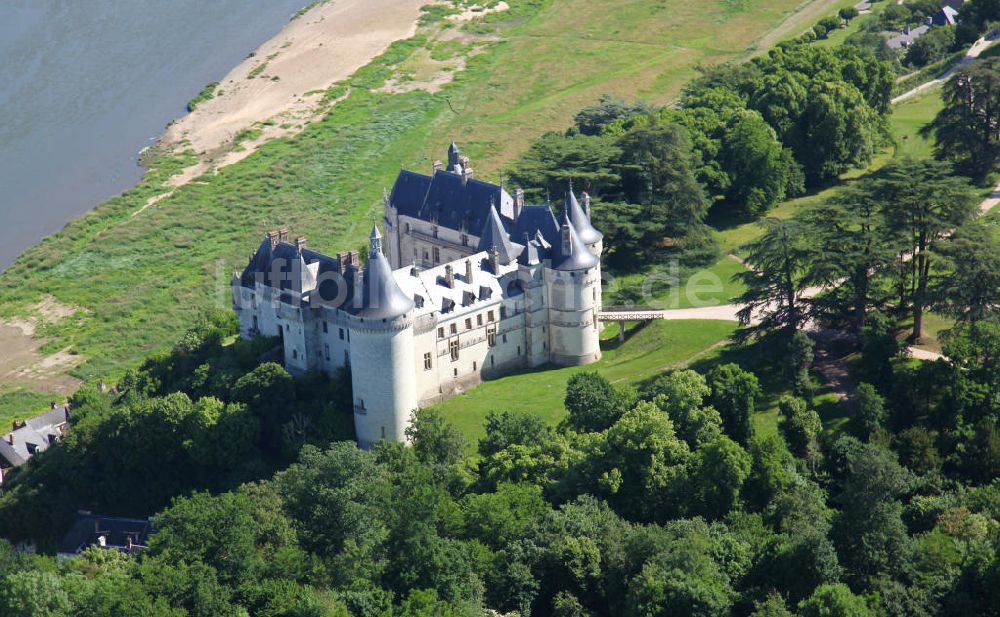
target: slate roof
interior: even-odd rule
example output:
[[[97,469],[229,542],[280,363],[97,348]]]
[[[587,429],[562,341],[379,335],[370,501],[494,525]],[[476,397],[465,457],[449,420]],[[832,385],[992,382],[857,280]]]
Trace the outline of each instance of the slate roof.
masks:
[[[48,449],[54,442],[62,437],[65,425],[68,421],[68,410],[65,406],[57,408],[35,416],[25,421],[24,426],[4,435],[0,441],[0,458],[4,459],[10,467],[17,467],[23,465],[33,456]],[[12,436],[14,444],[10,444]]]
[[[414,303],[411,297],[404,293],[396,283],[391,266],[382,251],[381,235],[375,225],[370,236],[371,243],[369,257],[362,274],[360,296],[355,294],[354,300],[349,306],[348,311],[356,316],[368,319],[390,319],[404,315],[414,308]]]
[[[574,226],[570,222],[569,217],[564,214],[561,231],[562,236],[559,243],[553,246],[552,269],[562,271],[574,271],[585,270],[595,267],[598,263],[598,258],[594,256],[583,242]]]
[[[491,206],[490,212],[486,222],[480,234],[480,241],[477,250],[490,253],[494,247],[498,250],[500,262],[505,265],[515,260],[524,250],[524,246],[511,241],[510,235],[505,228],[495,207]]]
[[[317,281],[321,281],[315,300],[324,299],[331,301],[338,298],[349,300],[352,295],[354,270],[346,267],[342,277],[322,276],[332,272],[340,272],[340,260],[304,247],[300,252],[297,246],[285,241],[279,241],[273,247],[270,237],[266,236],[257,250],[252,256],[240,277],[241,286],[252,288],[257,280],[266,286],[300,294],[316,289]],[[280,280],[275,280],[274,272],[282,273]]]
[[[102,535],[105,539],[103,547],[127,551],[130,538],[133,549],[147,547],[150,536],[155,533],[151,520],[98,515],[85,512],[80,512],[71,528],[61,542],[58,548],[59,554],[77,554],[84,549],[91,546],[102,546],[99,539]]]
[[[568,213],[569,218],[579,235],[581,240],[588,245],[594,244],[603,240],[603,234],[593,227],[589,218],[580,205],[571,187],[564,200],[564,211]]]
[[[926,25],[922,25],[918,27],[910,28],[908,32],[897,35],[888,39],[887,42],[887,46],[891,49],[898,49],[906,47],[913,43],[917,39],[928,31],[930,27]]]
[[[491,205],[495,204],[501,216],[508,221],[513,220],[513,198],[500,186],[473,178],[466,179],[458,173],[446,170],[437,170],[432,177],[403,169],[397,178],[389,197],[390,202],[400,214],[459,231],[479,231],[486,223]]]
[[[533,239],[540,233],[549,246],[559,242],[560,232],[560,226],[550,207],[546,205],[530,205],[524,207],[514,226],[512,233],[513,238],[523,238],[526,233]]]

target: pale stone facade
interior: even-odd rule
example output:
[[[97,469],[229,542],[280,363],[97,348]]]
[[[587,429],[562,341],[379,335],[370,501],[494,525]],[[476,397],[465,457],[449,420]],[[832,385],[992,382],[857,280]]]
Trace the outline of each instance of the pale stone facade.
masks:
[[[587,196],[582,207],[570,189],[559,220],[548,206],[525,206],[522,191],[511,197],[499,186],[475,180],[468,162],[453,144],[447,168],[436,163],[433,177],[403,171],[385,202],[385,243],[377,227],[372,230],[368,261],[362,270],[356,255],[346,252],[331,258],[306,248],[303,237],[290,242],[285,231],[269,232],[244,271],[233,278],[233,297],[243,337],[276,336],[282,339],[285,367],[294,373],[316,370],[331,373],[344,366],[351,367],[357,437],[362,448],[383,439],[403,441],[413,410],[433,404],[488,379],[530,366],[587,364],[600,359],[598,311],[601,307],[601,234],[590,225]]]

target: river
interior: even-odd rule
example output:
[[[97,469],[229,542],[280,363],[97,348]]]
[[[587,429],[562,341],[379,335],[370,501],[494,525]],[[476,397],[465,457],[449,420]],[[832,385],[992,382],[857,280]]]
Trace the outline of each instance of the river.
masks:
[[[308,0],[0,0],[0,271],[10,265],[21,252],[106,199],[134,185],[144,173],[137,163],[139,151],[154,142],[168,122],[184,114],[186,104],[209,82],[219,80],[261,43],[275,35]]]

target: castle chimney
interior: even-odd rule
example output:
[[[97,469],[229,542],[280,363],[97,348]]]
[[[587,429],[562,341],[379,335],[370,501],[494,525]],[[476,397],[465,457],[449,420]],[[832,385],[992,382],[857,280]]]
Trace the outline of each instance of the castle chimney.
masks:
[[[435,160],[433,163],[433,172],[436,173],[444,170],[444,166],[442,161],[440,160]]]
[[[445,284],[451,289],[454,285],[454,272],[452,267],[450,264],[445,266]]]
[[[465,272],[466,283],[471,284],[473,277],[473,268],[471,259],[466,259],[465,264],[466,274]]]
[[[283,227],[278,230],[279,236],[279,242],[288,242],[289,234],[289,230],[287,227]]]
[[[495,245],[491,247],[491,249],[489,257],[489,261],[491,269],[494,274],[499,274],[499,253],[498,249]]]
[[[280,232],[277,230],[272,230],[267,232],[266,236],[270,242],[270,246],[273,251],[276,248],[280,240]]]
[[[15,443],[15,436],[13,432],[8,436],[8,438],[9,444],[13,446]]]
[[[513,217],[516,221],[518,219],[525,205],[525,194],[523,188],[517,188],[514,194],[514,198]]]
[[[591,216],[591,200],[589,194],[586,192],[582,192],[581,195],[583,203],[582,204],[586,215],[589,220]]]
[[[469,166],[464,166],[462,169],[462,177],[463,183],[467,183],[470,180],[474,178],[474,173],[473,169]]]
[[[306,247],[306,236],[298,236],[295,241],[297,252],[301,254]]]
[[[562,254],[567,256],[572,254],[572,246],[570,229],[568,219],[564,219],[561,231],[561,244]]]

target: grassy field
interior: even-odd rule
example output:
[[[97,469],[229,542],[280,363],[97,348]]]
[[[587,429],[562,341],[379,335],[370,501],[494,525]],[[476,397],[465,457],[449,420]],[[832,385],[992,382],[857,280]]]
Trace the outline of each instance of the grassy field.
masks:
[[[935,116],[943,106],[940,94],[940,87],[934,87],[919,96],[907,100],[895,106],[890,121],[891,130],[896,143],[896,156],[902,157],[907,156],[914,158],[931,158],[933,154],[933,139],[920,135],[920,130],[933,120]]]
[[[474,444],[484,435],[483,422],[488,412],[505,410],[532,413],[555,425],[566,415],[563,405],[566,382],[572,374],[582,371],[598,371],[610,381],[619,385],[636,384],[668,369],[683,366],[712,354],[714,347],[729,338],[735,330],[737,323],[722,321],[655,321],[648,324],[631,324],[627,326],[627,339],[622,345],[618,343],[618,326],[609,324],[602,333],[603,356],[600,362],[585,367],[553,368],[530,371],[487,382],[469,392],[454,397],[436,406]]]
[[[680,309],[729,304],[746,289],[739,281],[733,281],[734,274],[747,270],[740,262],[727,255],[707,267],[695,269],[691,271],[673,271],[668,267],[653,268],[644,272],[615,277],[614,284],[608,289],[611,293],[605,303],[614,303],[616,290],[633,290],[644,295],[636,304],[664,309]],[[673,283],[679,279],[680,285]]]
[[[13,421],[25,419],[49,409],[51,401],[61,402],[61,397],[34,393],[24,389],[14,389],[0,392],[0,434],[4,434],[11,429]]]
[[[452,139],[463,145],[481,176],[491,177],[543,131],[565,128],[576,110],[606,92],[658,102],[670,100],[701,66],[738,58],[768,33],[794,25],[798,11],[843,3],[793,0],[622,1],[614,0],[516,0],[509,11],[459,33],[452,27],[445,42],[428,26],[411,40],[397,44],[335,91],[346,96],[325,118],[295,137],[273,141],[242,162],[191,183],[151,207],[143,209],[148,199],[162,192],[163,179],[193,161],[162,157],[139,186],[97,208],[28,252],[0,277],[0,317],[26,313],[46,294],[83,311],[39,332],[49,340],[44,352],[69,348],[86,359],[73,373],[86,380],[113,378],[152,352],[170,346],[200,309],[211,306],[226,308],[231,268],[242,266],[263,230],[282,224],[309,235],[311,245],[328,252],[359,246],[373,214],[378,211],[382,188],[391,184],[400,166],[424,170]],[[463,53],[475,47],[480,49],[440,92],[376,92],[413,54],[429,51],[437,58]]]

